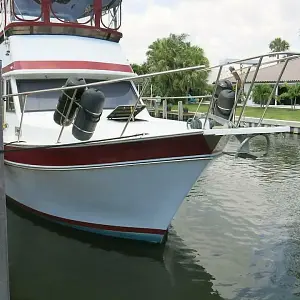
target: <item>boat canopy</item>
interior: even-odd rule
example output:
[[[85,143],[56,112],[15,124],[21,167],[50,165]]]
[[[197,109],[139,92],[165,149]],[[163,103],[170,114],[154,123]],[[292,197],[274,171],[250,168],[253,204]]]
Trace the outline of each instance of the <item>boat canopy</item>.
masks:
[[[94,15],[94,6],[97,5],[102,6],[102,12],[111,9],[118,7],[121,4],[122,0],[49,0],[49,2],[44,0],[14,0],[14,13],[18,15],[25,16],[30,16],[37,17],[41,16],[42,12],[42,8],[43,2],[48,2],[50,6],[50,15],[54,15],[65,19],[70,21],[74,21],[86,17]]]
[[[119,30],[121,26],[121,22],[122,0],[0,0],[0,6],[3,8],[0,11],[0,29],[2,32],[14,27],[14,31],[9,34],[63,34],[72,32],[74,35],[94,37],[118,42],[122,36]],[[40,29],[36,30],[25,28],[26,26],[31,28],[34,27]],[[61,26],[59,31],[57,26]],[[21,32],[16,32],[19,28]],[[70,31],[71,26],[74,30]]]

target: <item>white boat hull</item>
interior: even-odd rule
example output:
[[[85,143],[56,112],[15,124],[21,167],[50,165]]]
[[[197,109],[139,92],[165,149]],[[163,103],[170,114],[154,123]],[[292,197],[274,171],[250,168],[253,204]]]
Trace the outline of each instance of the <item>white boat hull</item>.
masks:
[[[95,166],[91,168],[80,168],[71,170],[65,169],[41,169],[33,167],[15,164],[6,164],[5,169],[6,187],[7,195],[29,210],[53,221],[59,223],[79,229],[106,235],[147,241],[157,243],[161,243],[176,212],[191,188],[213,157],[212,155],[201,155],[203,156],[167,160],[154,160],[143,162],[135,162],[105,166]]]

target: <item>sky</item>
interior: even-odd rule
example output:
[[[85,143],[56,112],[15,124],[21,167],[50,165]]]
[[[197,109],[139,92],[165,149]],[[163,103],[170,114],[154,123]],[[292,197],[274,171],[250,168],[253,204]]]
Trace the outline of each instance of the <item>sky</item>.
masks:
[[[187,33],[192,44],[200,46],[204,51],[210,62],[210,65],[214,65],[227,58],[245,58],[269,52],[268,44],[275,38],[280,37],[290,43],[291,51],[300,51],[300,0],[171,0],[123,0],[122,13],[122,25],[121,30],[123,37],[120,43],[130,63],[142,63],[146,58],[146,52],[149,45],[158,38],[166,37],[171,33]]]

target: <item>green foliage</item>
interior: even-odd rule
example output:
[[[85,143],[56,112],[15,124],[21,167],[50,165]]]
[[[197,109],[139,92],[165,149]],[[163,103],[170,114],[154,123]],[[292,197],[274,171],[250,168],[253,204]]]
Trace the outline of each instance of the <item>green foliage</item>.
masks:
[[[269,50],[270,48],[271,52],[280,52],[289,50],[290,46],[288,42],[285,40],[283,40],[279,37],[278,37],[271,41],[269,45]],[[276,55],[277,60],[278,58],[279,60],[279,55]],[[274,57],[275,55],[270,55],[270,57]],[[276,62],[279,63],[279,62],[280,61]]]
[[[288,85],[290,84],[285,83],[284,87],[288,90],[287,91],[279,96],[280,99],[288,99],[291,101],[291,105],[295,107],[296,102],[298,97],[300,97],[300,85],[299,83],[293,84]]]
[[[168,103],[167,106],[167,111],[171,112],[169,111],[171,111],[173,106],[172,103]]]
[[[276,52],[285,51],[289,49],[290,47],[289,43],[285,40],[282,40],[279,36],[272,41],[270,42],[269,47],[271,51],[272,52]]]
[[[272,92],[272,87],[268,84],[258,84],[254,86],[252,92],[252,98],[254,103],[262,105],[265,105],[268,100],[269,97]]]
[[[205,90],[204,94],[207,95],[212,95],[214,90],[214,85],[212,84],[207,84],[205,88]]]
[[[147,56],[147,61],[141,66],[134,64],[132,66],[134,70],[137,74],[141,74],[157,72],[199,65],[209,66],[209,60],[205,57],[203,49],[194,45],[187,41],[188,34],[182,34],[178,35],[174,34],[170,34],[169,36],[155,41],[148,47]],[[157,76],[151,80],[154,95],[167,96],[183,96],[187,95],[190,89],[197,90],[197,94],[205,94],[209,72],[186,71],[183,72]]]
[[[140,65],[136,64],[131,64],[131,66],[134,72],[139,75],[147,74],[148,72],[147,64],[145,63],[144,63]]]

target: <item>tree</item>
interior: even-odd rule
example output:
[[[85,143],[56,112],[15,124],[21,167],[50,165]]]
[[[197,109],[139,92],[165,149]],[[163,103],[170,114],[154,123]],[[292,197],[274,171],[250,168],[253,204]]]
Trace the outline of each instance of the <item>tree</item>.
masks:
[[[140,65],[136,64],[135,63],[131,64],[131,66],[134,72],[139,75],[147,74],[148,72],[147,64],[144,61],[144,63]]]
[[[288,42],[286,40],[282,40],[279,36],[272,41],[270,42],[269,47],[272,53],[273,52],[278,52],[285,51],[289,50],[290,46]],[[277,59],[279,59],[279,55],[275,55],[277,56]],[[272,57],[273,55],[269,56]],[[278,62],[279,64],[279,61]]]
[[[254,103],[259,104],[260,104],[261,107],[266,104],[267,100],[268,102],[269,97],[272,92],[272,89],[270,85],[268,84],[259,84],[255,85],[252,91],[252,98]]]
[[[157,72],[192,66],[201,65],[209,66],[209,60],[205,57],[203,49],[194,45],[187,41],[188,34],[182,34],[178,35],[174,34],[170,34],[169,36],[155,41],[150,45],[146,54],[147,56],[147,62],[146,62],[148,73]],[[162,96],[183,96],[187,95],[190,89],[199,91],[202,94],[204,94],[207,83],[209,72],[189,71],[176,73],[158,76],[152,79],[154,94]]]
[[[285,86],[287,90],[288,91],[280,95],[280,99],[290,99],[291,103],[292,110],[293,109],[295,109],[296,102],[298,97],[300,97],[300,84],[298,83],[289,85],[286,83],[285,82]]]

